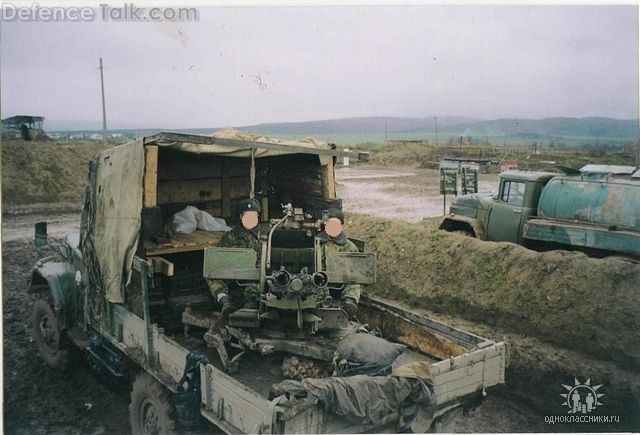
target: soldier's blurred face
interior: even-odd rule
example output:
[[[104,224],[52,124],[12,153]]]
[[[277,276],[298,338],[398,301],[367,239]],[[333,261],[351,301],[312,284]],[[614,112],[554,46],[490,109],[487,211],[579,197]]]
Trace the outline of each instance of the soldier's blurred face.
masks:
[[[328,219],[325,223],[325,231],[329,237],[335,238],[339,236],[343,229],[340,219],[333,217]]]
[[[245,229],[250,230],[256,227],[258,223],[258,212],[254,211],[246,211],[241,214],[241,220],[242,224]]]

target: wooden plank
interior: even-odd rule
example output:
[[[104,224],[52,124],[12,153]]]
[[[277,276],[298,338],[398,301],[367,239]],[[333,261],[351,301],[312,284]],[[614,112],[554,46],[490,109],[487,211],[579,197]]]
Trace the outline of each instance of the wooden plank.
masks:
[[[223,172],[227,172],[233,176],[238,176],[246,174],[246,177],[249,178],[250,172],[251,163],[251,159],[249,158],[222,157],[221,162]]]
[[[221,207],[219,206],[215,207],[210,207],[204,208],[204,212],[205,211],[214,217],[220,217],[222,213],[221,212]]]
[[[334,170],[333,159],[331,159],[327,165],[322,167],[321,171],[323,184],[322,183],[323,191],[322,189],[323,195],[326,199],[334,199],[336,196],[336,192]]]
[[[210,364],[201,365],[202,397],[206,410],[211,410],[216,417],[245,433],[262,433],[271,430],[275,413],[270,402],[248,386],[231,377]]]
[[[145,157],[146,161],[145,164],[144,187],[144,194],[143,198],[144,207],[153,207],[157,205],[157,188],[158,166],[158,147],[154,145],[145,146]]]
[[[359,314],[370,327],[380,329],[384,336],[404,344],[425,354],[441,359],[462,355],[468,352],[464,347],[460,346],[429,330],[423,326],[419,325],[389,311],[385,312],[381,312],[363,305]]]
[[[163,258],[159,257],[155,257],[151,259],[152,261],[153,269],[155,273],[161,274],[165,276],[170,277],[174,275],[174,264]]]
[[[156,338],[156,347],[159,357],[159,364],[163,371],[169,374],[173,380],[176,383],[180,380],[183,374],[186,363],[186,358],[189,352],[188,350],[169,338],[165,334],[159,333]]]
[[[241,199],[248,198],[250,194],[250,189],[251,189],[249,177],[230,177],[230,198],[235,199]]]
[[[480,363],[484,359],[489,359],[499,355],[503,357],[506,350],[504,347],[504,343],[500,342],[492,346],[479,350],[478,350],[458,356],[452,359],[446,359],[432,365],[432,374],[437,375],[441,373],[463,367],[474,364]]]
[[[184,234],[180,234],[173,236],[171,245],[157,245],[150,241],[144,241],[145,255],[151,256],[200,250],[210,246],[218,246],[220,240],[225,233],[224,231],[216,232],[207,232],[199,230],[189,235]]]
[[[158,180],[162,181],[196,179],[211,178],[216,178],[221,176],[221,158],[204,158],[201,156],[197,159],[190,158],[186,159],[163,158],[161,152],[159,161]]]
[[[489,387],[494,386],[500,383],[499,369],[493,368],[484,373],[484,379],[482,373],[478,373],[460,379],[456,382],[451,382],[444,385],[434,387],[434,392],[439,404],[453,400],[459,399],[464,396],[480,390],[484,387]]]
[[[490,368],[499,367],[503,359],[499,356],[495,356],[482,362],[475,363],[475,364],[462,367],[449,371],[434,375],[434,381],[435,385],[442,385],[449,382],[458,380],[464,377],[479,373]]]
[[[382,301],[368,298],[364,295],[359,305],[368,305],[382,311],[388,310],[416,323],[422,325],[439,333],[445,337],[459,344],[464,347],[471,349],[482,344],[487,345],[493,345],[492,341],[470,333],[452,327],[429,318],[423,315],[419,315]],[[341,205],[335,205],[336,209],[342,207],[341,199],[331,200],[337,202]]]
[[[225,165],[222,169],[222,181],[221,202],[221,206],[222,216],[226,218],[230,217],[236,213],[232,209],[232,200],[231,196],[232,182],[232,174]]]
[[[323,197],[321,185],[314,185],[301,181],[297,182],[291,181],[281,182],[277,183],[277,190],[284,190],[288,191],[292,193],[294,192],[307,195],[306,194],[315,196],[319,197]]]
[[[166,181],[158,183],[158,204],[183,203],[192,203],[218,200],[222,198],[221,186],[221,182],[219,178],[209,178],[209,179],[174,181]]]
[[[286,177],[279,177],[274,180],[273,183],[274,184],[285,186],[297,186],[302,184],[316,188],[322,188],[323,184],[323,180],[310,178],[303,176],[298,177],[286,175]]]

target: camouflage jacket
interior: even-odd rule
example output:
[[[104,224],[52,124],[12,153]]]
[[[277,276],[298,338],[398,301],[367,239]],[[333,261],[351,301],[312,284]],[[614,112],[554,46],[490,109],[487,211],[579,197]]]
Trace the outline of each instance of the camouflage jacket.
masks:
[[[259,239],[259,232],[255,232],[251,230],[247,230],[239,224],[231,230],[224,234],[220,242],[219,247],[253,248],[260,256],[261,250],[261,243]]]
[[[318,236],[321,240],[321,244],[324,245],[326,250],[330,252],[357,252],[359,251],[357,247],[353,242],[349,240],[345,232],[343,230],[337,238],[332,238],[328,236],[325,232],[321,232]]]

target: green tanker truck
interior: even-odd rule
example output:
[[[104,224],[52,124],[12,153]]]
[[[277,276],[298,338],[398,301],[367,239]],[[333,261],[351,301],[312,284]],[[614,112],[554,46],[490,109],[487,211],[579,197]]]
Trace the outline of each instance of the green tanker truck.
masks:
[[[617,255],[640,257],[640,182],[612,177],[600,174],[563,175],[542,172],[509,171],[501,174],[498,195],[486,196],[475,194],[456,197],[450,208],[450,213],[443,218],[440,228],[449,231],[463,232],[483,240],[513,242],[535,249],[558,249],[581,250],[592,256]]]

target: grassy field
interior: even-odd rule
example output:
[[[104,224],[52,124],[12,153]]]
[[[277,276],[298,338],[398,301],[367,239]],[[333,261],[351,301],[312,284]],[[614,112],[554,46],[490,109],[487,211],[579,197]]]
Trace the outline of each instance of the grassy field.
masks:
[[[611,138],[601,139],[594,137],[566,137],[540,138],[509,136],[501,135],[497,136],[480,133],[469,132],[461,138],[463,143],[471,143],[475,145],[487,145],[495,147],[516,146],[532,146],[535,141],[540,148],[573,148],[585,146],[593,147],[597,145],[612,148],[623,148],[630,140],[625,138]],[[341,146],[366,146],[374,148],[381,146],[387,141],[425,141],[431,144],[436,144],[435,132],[431,131],[421,131],[402,133],[390,133],[386,135],[382,133],[368,133],[364,132],[357,134],[308,134],[278,135],[282,139],[303,139],[309,137]],[[461,134],[452,132],[438,131],[437,145],[444,146],[451,145],[455,146],[460,144]]]

